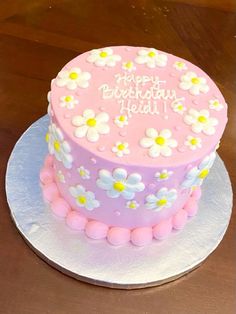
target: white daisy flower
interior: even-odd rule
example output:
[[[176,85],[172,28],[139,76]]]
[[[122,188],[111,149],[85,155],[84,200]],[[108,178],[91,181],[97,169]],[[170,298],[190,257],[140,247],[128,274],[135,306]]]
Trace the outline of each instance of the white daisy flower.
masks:
[[[157,181],[164,181],[169,179],[169,178],[173,173],[173,171],[169,171],[165,169],[164,168],[161,172],[157,172],[155,173],[155,177]]]
[[[179,85],[180,88],[184,90],[188,90],[190,94],[195,95],[199,95],[202,91],[202,93],[206,93],[209,91],[209,87],[205,78],[201,77],[198,77],[196,73],[192,72],[187,72],[186,74],[182,75],[180,79],[181,81]]]
[[[212,100],[210,100],[209,103],[209,108],[214,110],[219,111],[225,107],[218,101],[220,100],[214,99]]]
[[[72,109],[78,104],[78,100],[75,99],[73,95],[66,95],[68,96],[64,96],[60,97],[60,106],[63,107],[67,108],[68,109]]]
[[[140,206],[138,202],[134,200],[130,200],[132,201],[128,201],[126,204],[126,208],[132,209],[136,209]]]
[[[171,104],[171,106],[174,112],[178,113],[182,115],[187,109],[183,104],[182,102],[175,102]]]
[[[83,166],[79,166],[81,167],[77,168],[77,170],[79,174],[82,179],[90,179],[90,174],[89,170],[85,169]]]
[[[87,88],[89,85],[89,81],[91,77],[91,74],[87,72],[82,72],[80,68],[76,67],[74,67],[69,70],[63,70],[58,73],[56,80],[56,85],[60,87],[66,87],[71,90],[73,90],[77,88],[78,87],[83,88]]]
[[[65,180],[65,177],[62,171],[60,170],[58,171],[57,172],[57,177],[59,181],[59,182],[63,183],[67,182]]]
[[[202,147],[202,143],[201,145],[202,141],[201,138],[197,137],[189,136],[187,136],[187,138],[185,142],[183,143],[187,146],[192,150],[197,150],[195,149],[200,148]]]
[[[143,183],[141,182],[142,178],[140,174],[136,173],[131,173],[133,174],[128,175],[126,170],[121,168],[117,168],[112,172],[103,169],[99,171],[99,177],[96,182],[97,186],[102,189],[106,191],[108,197],[115,198],[121,196],[127,200],[131,200],[135,197],[135,193],[143,191],[145,187]]]
[[[121,60],[121,58],[119,55],[113,54],[113,50],[112,49],[108,47],[109,48],[96,49],[92,50],[87,58],[87,61],[101,67],[104,66],[114,67],[117,64],[115,63]]]
[[[159,132],[155,129],[153,128],[150,128],[146,129],[146,136],[148,136],[144,138],[140,141],[140,145],[145,148],[149,148],[148,152],[149,156],[154,158],[160,156],[160,155],[165,156],[171,156],[172,152],[172,148],[177,147],[177,142],[175,139],[171,138],[172,132],[168,129],[164,129]]]
[[[142,49],[138,51],[138,55],[135,59],[135,62],[139,64],[145,64],[150,68],[155,68],[156,66],[161,67],[165,67],[167,63],[167,55],[159,53],[156,49],[152,48],[148,49]]]
[[[181,187],[185,189],[190,188],[196,186],[200,186],[209,173],[210,169],[212,166],[216,157],[216,153],[214,152],[212,152],[212,153],[203,159],[199,165],[191,169],[185,176],[185,180],[182,182]]]
[[[176,61],[173,65],[174,68],[179,71],[186,70],[187,68],[186,64],[184,62],[180,61]]]
[[[71,168],[72,166],[73,158],[71,154],[71,149],[69,144],[66,140],[65,142],[63,134],[61,131],[53,122],[49,127],[49,131],[46,135],[46,140],[48,143],[49,153],[55,156],[57,160],[62,162],[65,168]]]
[[[119,142],[116,142],[115,146],[112,147],[112,152],[114,152],[115,153],[117,157],[124,157],[122,156],[126,155],[130,153],[129,147],[128,149],[129,144],[127,142],[123,142],[117,141]]]
[[[128,117],[125,115],[118,115],[120,116],[116,116],[114,120],[114,122],[118,127],[122,128],[127,125],[128,125]]]
[[[127,62],[123,62],[122,65],[122,69],[127,70],[125,71],[131,72],[135,70],[136,70],[136,68],[133,62],[131,61],[125,61]]]
[[[72,124],[77,127],[74,133],[76,137],[80,138],[87,137],[88,141],[92,142],[96,142],[99,140],[100,134],[108,134],[110,130],[109,124],[105,123],[109,121],[109,117],[108,113],[102,112],[96,115],[94,111],[90,109],[87,109],[83,111],[83,115],[79,115],[74,117],[72,120]]]
[[[91,211],[94,209],[99,207],[100,205],[99,201],[95,199],[95,197],[94,193],[90,191],[86,191],[84,187],[81,185],[77,185],[75,186],[71,186],[69,189],[70,194],[74,197],[79,208],[84,207],[88,210]]]
[[[211,135],[215,133],[215,127],[218,123],[218,120],[209,116],[209,111],[207,110],[202,110],[198,111],[194,109],[189,109],[188,114],[184,116],[184,122],[189,125],[191,125],[191,128],[194,133],[199,133],[203,132],[204,134]]]
[[[154,211],[159,211],[163,209],[164,208],[170,208],[176,199],[177,197],[177,191],[174,189],[170,189],[169,191],[166,187],[162,187],[156,194],[151,194],[146,197],[146,201],[145,205],[147,209],[150,209]]]

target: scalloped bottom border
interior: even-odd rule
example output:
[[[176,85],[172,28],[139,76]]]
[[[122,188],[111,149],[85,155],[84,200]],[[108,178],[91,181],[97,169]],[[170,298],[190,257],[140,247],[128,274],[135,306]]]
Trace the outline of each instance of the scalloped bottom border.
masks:
[[[144,246],[150,243],[153,239],[160,240],[166,239],[173,229],[181,231],[187,222],[189,217],[195,216],[198,210],[198,201],[201,196],[201,188],[199,187],[192,192],[186,204],[171,217],[152,227],[138,227],[133,229],[118,227],[111,227],[101,222],[87,218],[71,208],[71,207],[65,199],[61,197],[58,188],[54,179],[53,164],[53,157],[48,154],[44,161],[44,165],[40,172],[40,180],[42,184],[42,189],[44,200],[49,203],[54,214],[65,219],[67,225],[72,229],[82,231],[90,238],[98,240],[105,239],[111,244],[115,246],[123,245],[129,242],[136,246]]]

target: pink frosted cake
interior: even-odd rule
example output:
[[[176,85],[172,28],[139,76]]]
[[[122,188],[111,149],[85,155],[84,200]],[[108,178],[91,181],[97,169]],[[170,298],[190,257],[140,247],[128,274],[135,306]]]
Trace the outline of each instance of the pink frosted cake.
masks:
[[[227,106],[221,93],[209,76],[196,66],[185,60],[152,48],[119,46],[93,50],[80,55],[68,63],[51,83],[48,112],[50,117],[49,131],[46,135],[49,151],[40,174],[44,198],[49,202],[54,213],[64,218],[68,226],[85,233],[91,239],[105,239],[113,245],[123,245],[129,242],[139,246],[145,245],[156,239],[160,240],[168,236],[172,229],[182,229],[188,218],[196,214],[198,200],[201,194],[200,186],[208,174],[216,156],[215,151],[222,135],[227,121]]]

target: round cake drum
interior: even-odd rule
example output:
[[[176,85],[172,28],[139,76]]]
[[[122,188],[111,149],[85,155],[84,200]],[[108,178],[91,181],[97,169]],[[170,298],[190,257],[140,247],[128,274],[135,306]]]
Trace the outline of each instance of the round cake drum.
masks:
[[[19,231],[33,250],[48,263],[62,272],[77,279],[98,285],[124,289],[141,288],[159,285],[174,280],[199,266],[221,241],[226,230],[230,219],[232,203],[232,192],[230,180],[223,162],[218,156],[209,176],[203,186],[203,194],[199,206],[198,214],[190,220],[182,231],[172,233],[168,239],[163,241],[154,241],[146,247],[136,247],[132,245],[127,245],[120,247],[111,246],[104,240],[99,241],[88,239],[83,233],[70,230],[66,225],[64,221],[54,216],[52,212],[45,204],[42,197],[39,179],[39,172],[48,149],[44,139],[49,122],[46,116],[33,124],[22,136],[17,143],[9,159],[6,177],[6,191],[12,217]]]

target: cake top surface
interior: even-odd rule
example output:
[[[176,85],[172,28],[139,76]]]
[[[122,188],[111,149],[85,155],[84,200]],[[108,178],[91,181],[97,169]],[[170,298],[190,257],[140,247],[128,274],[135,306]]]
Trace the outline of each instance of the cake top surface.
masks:
[[[179,57],[151,48],[122,46],[97,49],[81,54],[64,66],[52,82],[51,91],[51,101],[52,111],[56,118],[59,126],[74,142],[102,158],[125,165],[160,166],[166,166],[170,167],[193,161],[204,156],[217,145],[227,123],[227,105],[220,91],[208,75],[195,65]]]

